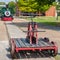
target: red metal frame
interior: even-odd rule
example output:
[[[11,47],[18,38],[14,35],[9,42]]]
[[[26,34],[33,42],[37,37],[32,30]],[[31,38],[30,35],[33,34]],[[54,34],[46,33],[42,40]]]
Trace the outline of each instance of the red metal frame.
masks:
[[[26,47],[18,48],[20,47],[15,47],[16,52],[23,50],[32,50],[33,51],[38,50],[42,51],[43,50],[53,50],[57,51],[57,47],[55,46],[47,46],[43,47],[28,47],[24,48]]]
[[[3,21],[12,21],[14,19],[11,17],[5,17],[1,18]]]
[[[14,39],[10,40],[12,41],[11,44],[12,45],[14,45],[14,48],[11,49],[14,50],[17,52],[24,50],[30,50],[34,51],[37,50],[41,51],[46,50],[54,50],[56,55],[58,51],[58,48],[55,44],[54,42],[49,42],[54,45],[52,46],[46,46],[34,47],[17,47],[15,43],[14,44]],[[30,44],[34,44],[32,42],[32,35],[33,37],[35,33],[35,35],[36,40],[36,44],[38,44],[38,34],[37,29],[37,25],[38,24],[34,23],[34,26],[33,26],[36,31],[37,32],[34,32],[33,27],[32,29],[32,24],[30,22],[28,25],[28,30],[27,37],[30,37]],[[33,31],[32,32],[32,30],[33,30]]]
[[[33,51],[37,50],[41,51],[48,50],[54,50],[56,55],[58,51],[58,47],[54,45],[55,46],[50,46],[38,47],[16,47],[16,44],[14,43],[14,39],[11,40],[11,45],[15,46],[12,48],[13,52],[16,51],[16,52],[23,51],[28,51],[32,50]]]
[[[36,23],[34,23],[34,26],[32,26],[32,23],[30,23],[28,24],[28,33],[27,34],[28,37],[30,37],[30,44],[32,44],[32,37],[34,37],[35,36],[36,39],[36,44],[38,44],[38,32],[37,32],[37,24]],[[36,32],[33,31],[36,30]],[[34,27],[32,28],[32,27]],[[34,30],[33,29],[34,28]]]
[[[38,32],[36,31],[36,44],[38,44]],[[35,30],[38,30],[37,29],[37,23],[35,23],[34,26]]]

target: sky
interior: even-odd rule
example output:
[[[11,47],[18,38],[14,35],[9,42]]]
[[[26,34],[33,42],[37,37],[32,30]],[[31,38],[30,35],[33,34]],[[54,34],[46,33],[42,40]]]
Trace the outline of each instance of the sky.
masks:
[[[0,2],[5,2],[6,4],[11,1],[16,1],[14,0],[0,0]]]

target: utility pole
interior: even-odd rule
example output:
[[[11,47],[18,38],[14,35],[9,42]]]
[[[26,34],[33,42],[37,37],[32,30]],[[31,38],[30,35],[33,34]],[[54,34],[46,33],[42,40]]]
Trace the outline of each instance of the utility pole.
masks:
[[[19,9],[18,4],[18,0],[15,0],[16,4],[16,16],[19,16]]]

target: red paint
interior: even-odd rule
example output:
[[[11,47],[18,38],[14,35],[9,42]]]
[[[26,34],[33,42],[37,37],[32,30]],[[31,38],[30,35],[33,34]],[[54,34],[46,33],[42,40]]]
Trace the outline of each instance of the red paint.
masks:
[[[39,51],[50,50],[54,50],[55,52],[53,53],[57,54],[58,50],[58,48],[52,40],[52,42],[48,42],[50,43],[54,46],[45,46],[33,47],[29,46],[31,47],[23,47],[25,46],[21,47],[17,47],[14,41],[14,39],[11,39],[10,43],[12,40],[12,43],[10,44],[14,45],[14,49],[12,48],[14,51],[18,52],[24,50],[22,51],[26,50],[30,50],[34,51],[39,50]],[[38,44],[38,34],[37,27],[37,23],[33,23],[32,25],[31,21],[28,25],[28,28],[27,39],[29,39],[30,43],[29,41],[29,44],[34,44],[31,42],[35,39],[31,39],[34,37],[37,39],[34,41],[37,41],[33,43]],[[46,43],[47,43],[47,42],[46,41]]]
[[[58,51],[56,46],[46,46],[42,47],[20,47],[22,48],[17,47],[15,48],[16,52],[24,50],[33,50],[31,51],[40,50],[40,51],[47,50],[55,50],[55,53]]]
[[[4,17],[0,20],[7,21],[12,21],[14,19],[11,17]]]

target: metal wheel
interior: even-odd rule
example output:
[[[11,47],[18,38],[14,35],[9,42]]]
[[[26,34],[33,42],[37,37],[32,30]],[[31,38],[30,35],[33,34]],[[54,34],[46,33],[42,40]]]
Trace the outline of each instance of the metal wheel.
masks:
[[[54,52],[56,51],[54,50],[50,50],[50,55],[54,57],[55,56],[58,54]]]
[[[14,60],[15,56],[16,58],[15,53],[15,48],[13,44],[11,46],[11,56]]]

